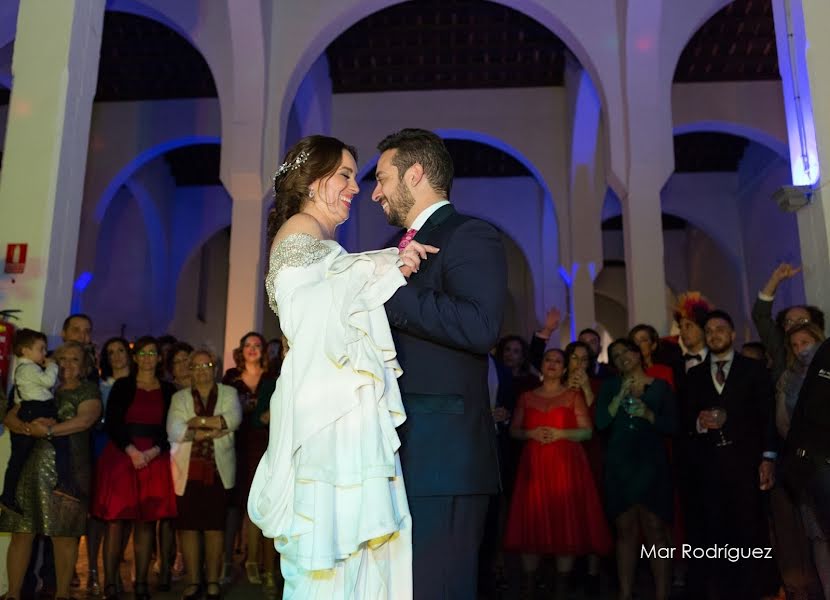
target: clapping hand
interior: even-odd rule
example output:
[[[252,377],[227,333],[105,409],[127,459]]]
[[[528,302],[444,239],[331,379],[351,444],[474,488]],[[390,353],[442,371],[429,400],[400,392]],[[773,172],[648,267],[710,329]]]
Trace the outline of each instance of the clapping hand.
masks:
[[[585,386],[588,385],[588,379],[587,375],[584,371],[580,370],[576,370],[571,373],[568,379],[568,388],[576,390],[584,390]]]

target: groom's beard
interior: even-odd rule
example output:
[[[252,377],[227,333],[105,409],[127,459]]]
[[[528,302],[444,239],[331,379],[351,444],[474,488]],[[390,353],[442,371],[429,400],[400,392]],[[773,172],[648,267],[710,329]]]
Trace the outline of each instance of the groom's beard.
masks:
[[[405,185],[400,181],[396,187],[394,195],[386,198],[388,209],[387,220],[390,225],[397,227],[406,228],[405,221],[407,215],[415,203],[414,197]]]

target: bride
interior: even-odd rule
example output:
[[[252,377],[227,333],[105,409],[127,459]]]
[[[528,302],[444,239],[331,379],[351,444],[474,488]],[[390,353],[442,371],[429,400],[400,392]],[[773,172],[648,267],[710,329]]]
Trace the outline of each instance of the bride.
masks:
[[[355,150],[335,138],[311,135],[294,145],[275,175],[275,202],[268,219],[268,239],[272,241],[266,290],[290,346],[272,399],[268,450],[259,464],[248,498],[249,518],[276,544],[285,581],[284,599],[406,599],[412,596],[411,551],[412,526],[398,454],[400,443],[395,429],[406,419],[397,381],[401,372],[383,305],[434,248],[412,242],[400,256],[396,248],[350,255],[333,239],[336,227],[347,219],[358,188]]]

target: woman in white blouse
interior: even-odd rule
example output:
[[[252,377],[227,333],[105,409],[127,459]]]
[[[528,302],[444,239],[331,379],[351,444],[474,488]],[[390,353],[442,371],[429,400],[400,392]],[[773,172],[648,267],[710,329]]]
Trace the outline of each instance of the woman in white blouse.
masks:
[[[218,599],[220,595],[219,579],[221,570],[226,507],[228,500],[228,491],[234,487],[236,475],[235,468],[234,432],[240,424],[242,415],[236,392],[232,387],[216,383],[216,361],[209,351],[199,350],[190,355],[193,385],[178,392],[173,396],[168,416],[167,429],[171,447],[171,459],[178,513],[176,527],[181,533],[183,556],[190,581],[182,597],[185,600],[199,598]],[[200,536],[204,532],[206,588],[200,580]]]

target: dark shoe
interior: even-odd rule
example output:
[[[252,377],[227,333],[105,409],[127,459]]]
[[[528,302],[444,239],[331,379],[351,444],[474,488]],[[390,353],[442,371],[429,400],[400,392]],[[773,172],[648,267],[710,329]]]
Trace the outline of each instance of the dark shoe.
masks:
[[[185,589],[181,597],[181,600],[200,600],[202,597],[203,599],[204,591],[200,584],[190,584],[185,587]]]
[[[208,582],[206,588],[207,594],[206,592],[205,599],[208,600],[221,600],[221,585],[217,582]]]
[[[104,591],[104,600],[120,600],[119,590],[118,592],[118,586],[111,584],[105,586]]]
[[[599,598],[601,591],[600,579],[599,575],[593,575],[587,574],[584,579],[584,592],[586,597],[591,598]]]
[[[150,600],[151,596],[149,592],[149,588],[147,582],[136,582],[134,589],[134,596],[135,600]]]
[[[157,586],[157,591],[162,592],[169,592],[171,589],[171,578],[169,570],[166,575],[160,575]]]

